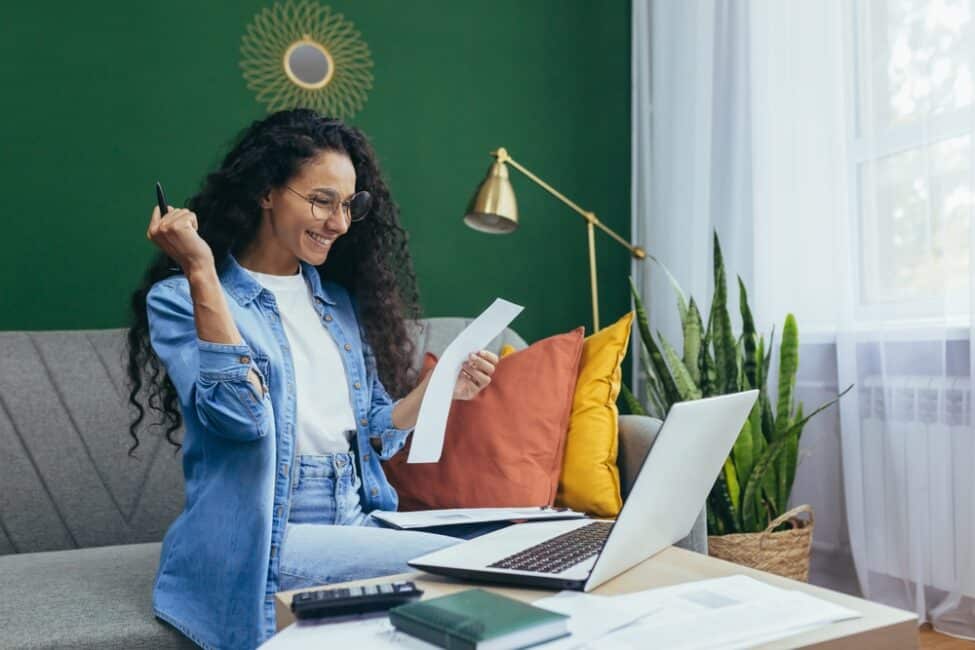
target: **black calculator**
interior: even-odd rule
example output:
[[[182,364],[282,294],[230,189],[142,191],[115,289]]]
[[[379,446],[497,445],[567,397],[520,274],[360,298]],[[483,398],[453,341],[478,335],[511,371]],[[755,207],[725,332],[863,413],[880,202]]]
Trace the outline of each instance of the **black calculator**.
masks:
[[[355,587],[326,589],[301,592],[294,595],[291,605],[291,609],[297,619],[321,618],[359,614],[387,610],[393,607],[419,599],[423,592],[411,581],[404,581]]]

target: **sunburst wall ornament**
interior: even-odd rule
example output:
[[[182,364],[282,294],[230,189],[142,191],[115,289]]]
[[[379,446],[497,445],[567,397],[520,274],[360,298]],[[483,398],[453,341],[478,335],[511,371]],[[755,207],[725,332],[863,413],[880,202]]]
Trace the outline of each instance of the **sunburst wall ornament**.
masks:
[[[271,111],[299,107],[312,108],[326,115],[343,118],[350,118],[363,107],[373,80],[372,71],[373,64],[368,47],[352,23],[326,6],[307,0],[285,0],[261,11],[247,27],[241,41],[241,67],[248,87],[256,92],[256,98]]]

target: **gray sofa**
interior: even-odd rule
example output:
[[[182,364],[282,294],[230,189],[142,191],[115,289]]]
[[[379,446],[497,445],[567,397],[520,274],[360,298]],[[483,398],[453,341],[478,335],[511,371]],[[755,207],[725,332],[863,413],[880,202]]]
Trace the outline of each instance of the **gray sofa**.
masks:
[[[126,455],[131,443],[124,370],[124,329],[48,332],[0,332],[0,648],[159,649],[196,647],[172,628],[153,617],[151,593],[162,536],[183,505],[181,460],[156,427],[143,427],[136,459]],[[657,420],[622,415],[619,464],[625,493],[660,424]],[[426,349],[438,354],[470,320],[445,318],[422,321],[414,326],[419,358]],[[681,546],[707,552],[703,515]],[[525,342],[509,329],[489,346],[496,353],[504,342],[523,348]]]

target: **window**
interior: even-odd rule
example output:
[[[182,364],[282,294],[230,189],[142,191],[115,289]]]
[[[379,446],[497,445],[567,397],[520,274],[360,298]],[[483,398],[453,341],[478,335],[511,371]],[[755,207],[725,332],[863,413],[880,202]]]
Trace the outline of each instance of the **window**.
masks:
[[[969,260],[971,251],[973,86],[972,72],[973,28],[970,0],[861,0],[853,5],[853,87],[850,179],[854,193],[851,207],[858,218],[857,238],[860,316],[867,320],[948,315],[967,318],[969,311]]]

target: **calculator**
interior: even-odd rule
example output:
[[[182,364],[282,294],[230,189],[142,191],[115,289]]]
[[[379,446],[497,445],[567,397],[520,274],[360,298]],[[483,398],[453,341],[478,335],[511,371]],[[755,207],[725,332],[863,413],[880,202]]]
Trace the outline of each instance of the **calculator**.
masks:
[[[323,589],[296,593],[292,599],[291,610],[297,619],[321,618],[359,614],[387,610],[393,607],[419,599],[423,593],[411,580],[346,588]]]

